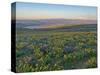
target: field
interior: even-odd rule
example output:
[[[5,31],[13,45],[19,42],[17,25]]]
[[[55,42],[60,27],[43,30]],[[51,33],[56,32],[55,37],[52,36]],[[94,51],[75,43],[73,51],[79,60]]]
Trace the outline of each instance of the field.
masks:
[[[47,29],[26,29],[28,28],[17,29],[16,42],[16,71],[19,72],[26,72],[35,71],[33,72],[40,71],[46,71],[59,70],[76,69],[92,68],[96,68],[97,66],[97,39],[96,24],[92,25],[93,24],[89,25],[79,25],[64,27],[66,26],[60,27],[51,27]]]

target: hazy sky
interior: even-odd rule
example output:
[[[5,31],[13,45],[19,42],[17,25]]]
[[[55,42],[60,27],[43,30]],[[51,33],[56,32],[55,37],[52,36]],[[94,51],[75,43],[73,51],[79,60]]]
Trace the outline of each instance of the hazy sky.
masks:
[[[33,3],[23,3],[17,2],[16,5],[16,18],[17,20],[22,19],[28,19],[32,20],[37,19],[43,19],[58,18],[73,19],[83,19],[92,20],[96,20],[97,18],[97,8],[95,7],[81,6],[76,6],[62,5],[47,4]]]

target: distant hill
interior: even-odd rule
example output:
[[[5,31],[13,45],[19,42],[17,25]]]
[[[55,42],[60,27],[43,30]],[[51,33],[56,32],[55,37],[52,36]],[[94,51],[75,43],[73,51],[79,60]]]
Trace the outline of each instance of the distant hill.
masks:
[[[95,20],[88,20],[74,19],[42,19],[38,20],[17,20],[16,23],[17,28],[25,28],[29,26],[32,27],[33,25],[33,28],[37,28],[40,27],[40,28],[44,26],[51,26],[56,25],[57,26],[67,24],[65,25],[72,24],[95,24],[98,22]]]

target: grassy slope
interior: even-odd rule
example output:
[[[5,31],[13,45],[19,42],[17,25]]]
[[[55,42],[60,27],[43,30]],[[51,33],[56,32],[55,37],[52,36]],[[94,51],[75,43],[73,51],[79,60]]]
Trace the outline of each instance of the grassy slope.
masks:
[[[17,72],[34,71],[39,71],[56,70],[70,69],[87,68],[93,68],[97,66],[96,61],[96,41],[97,35],[95,31],[90,29],[90,30],[85,32],[81,31],[75,31],[74,29],[74,32],[70,30],[70,31],[57,31],[46,30],[48,31],[34,30],[23,29],[17,32],[17,48],[16,52],[17,60],[17,68],[16,66]],[[44,47],[45,55],[43,51],[40,50],[45,46],[47,47],[45,49]],[[58,30],[60,29],[58,28],[57,28]],[[68,47],[68,48],[65,47],[69,46]],[[65,51],[64,53],[62,52]],[[78,27],[80,27],[79,25]],[[86,26],[85,28],[87,28]]]

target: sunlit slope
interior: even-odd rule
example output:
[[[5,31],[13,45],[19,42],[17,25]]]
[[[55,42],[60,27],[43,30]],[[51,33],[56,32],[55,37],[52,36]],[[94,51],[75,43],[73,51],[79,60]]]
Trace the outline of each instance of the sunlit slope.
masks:
[[[96,31],[97,29],[97,24],[66,24],[57,26],[56,25],[41,27],[43,28],[33,29],[26,28],[20,29],[18,29],[19,31],[22,30],[28,31],[26,30],[31,31],[31,30],[34,31]]]

